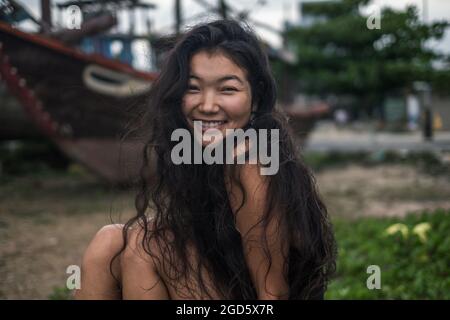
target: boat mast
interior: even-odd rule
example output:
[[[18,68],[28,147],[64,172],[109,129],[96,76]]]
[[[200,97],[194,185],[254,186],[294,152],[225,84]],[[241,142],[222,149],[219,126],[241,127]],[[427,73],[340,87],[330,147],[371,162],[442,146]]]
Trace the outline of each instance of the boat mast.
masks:
[[[51,0],[41,0],[41,19],[42,23],[41,28],[41,32],[43,32],[47,31],[46,29],[50,30],[52,27],[51,8]]]
[[[175,30],[176,34],[180,34],[181,30],[182,20],[182,13],[181,4],[181,0],[175,0]]]

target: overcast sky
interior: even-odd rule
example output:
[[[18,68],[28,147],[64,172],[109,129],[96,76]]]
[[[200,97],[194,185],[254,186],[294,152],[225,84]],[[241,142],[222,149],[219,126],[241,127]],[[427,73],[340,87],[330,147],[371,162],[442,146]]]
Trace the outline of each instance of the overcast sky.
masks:
[[[257,5],[260,0],[227,0],[228,4],[240,10],[249,8],[251,13],[250,17],[254,19],[270,25],[277,29],[282,29],[283,20],[296,21],[299,19],[297,10],[300,0],[266,0],[265,6]],[[417,6],[422,18],[423,16],[423,3],[428,2],[428,13],[424,16],[428,21],[443,20],[450,20],[450,0],[372,0],[372,6],[389,6],[397,9],[401,9],[408,5],[413,5]],[[152,11],[150,15],[153,21],[153,28],[156,30],[168,30],[167,27],[172,26],[174,21],[173,7],[175,1],[171,0],[141,0],[145,2],[157,4],[157,9]],[[184,0],[182,4],[183,15],[185,19],[191,17],[206,11],[202,7],[193,0]],[[280,46],[281,40],[279,36],[275,33],[259,28],[255,26],[260,36],[275,46]],[[442,50],[450,53],[450,29],[442,41],[433,45]],[[26,5],[39,17],[38,5],[41,0],[18,0],[22,3]],[[213,5],[217,3],[217,0],[202,0]],[[61,2],[66,2],[66,0],[53,0],[54,3]],[[190,23],[199,22],[198,18]],[[126,23],[126,19],[122,19],[122,22]],[[206,16],[202,19],[209,19]],[[371,10],[370,6],[367,10]]]

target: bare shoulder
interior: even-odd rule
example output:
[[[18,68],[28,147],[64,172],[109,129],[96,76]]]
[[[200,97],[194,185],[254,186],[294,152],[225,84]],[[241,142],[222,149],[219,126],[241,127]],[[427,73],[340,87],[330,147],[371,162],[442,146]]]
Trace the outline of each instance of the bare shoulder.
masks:
[[[76,291],[75,295],[76,299],[116,299],[167,298],[165,287],[161,285],[153,259],[144,248],[145,236],[152,232],[153,225],[150,220],[145,233],[144,228],[137,223],[128,228],[126,234],[127,238],[125,248],[123,237],[124,225],[118,224],[104,226],[96,233],[85,252],[83,257],[81,279],[81,289]],[[154,285],[158,283],[155,290],[142,290],[142,286],[149,288]],[[151,240],[147,249],[156,252]]]
[[[84,260],[101,260],[109,257],[113,253],[120,249],[123,245],[123,224],[110,224],[102,227],[95,235],[88,247],[84,256]]]
[[[81,289],[76,291],[75,296],[78,299],[113,299],[120,298],[120,293],[118,290],[118,281],[120,281],[120,267],[118,261],[113,261],[114,256],[119,252],[123,245],[122,235],[123,225],[119,224],[113,224],[102,227],[95,235],[89,244],[83,256],[81,270]]]
[[[134,263],[144,261],[149,263],[153,261],[149,253],[156,255],[157,253],[157,249],[156,240],[152,237],[150,237],[154,231],[155,227],[153,220],[149,220],[145,229],[140,223],[136,223],[128,228],[127,233],[127,243],[124,251],[121,257],[121,264],[130,263]]]
[[[146,228],[138,224],[132,227],[128,230],[126,247],[122,254],[120,266],[122,274],[122,295],[124,299],[169,299],[169,294],[166,286],[160,275],[158,266],[161,259],[160,251],[155,238],[151,236],[154,231],[154,225],[153,221],[149,221]]]
[[[95,235],[89,245],[82,260],[95,261],[101,260],[105,258],[109,258],[111,254],[115,255],[123,246],[124,241],[123,234],[124,224],[110,224],[102,227]],[[140,225],[136,223],[131,226],[127,229],[127,241],[125,251],[137,252],[142,245],[142,243],[144,236],[144,228]],[[147,226],[147,232],[150,233],[154,230],[154,223],[150,220]]]
[[[98,231],[90,243],[83,257],[83,264],[88,266],[102,264],[109,261],[120,252],[120,253],[117,257],[121,265],[128,260],[133,261],[137,259],[142,259],[147,260],[147,255],[144,250],[144,240],[145,234],[144,229],[140,224],[135,223],[127,229],[126,236],[126,245],[123,249],[124,243],[123,233],[124,225],[122,224],[114,224],[106,225]],[[147,232],[150,233],[153,231],[153,224],[150,220],[147,227]]]

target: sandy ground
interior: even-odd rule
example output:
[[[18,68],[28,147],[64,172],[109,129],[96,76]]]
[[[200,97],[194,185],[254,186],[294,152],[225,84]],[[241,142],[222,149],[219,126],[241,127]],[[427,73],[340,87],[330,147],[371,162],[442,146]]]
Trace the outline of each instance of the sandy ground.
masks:
[[[58,177],[44,178],[20,179],[0,188],[0,298],[27,299],[46,299],[59,288],[64,288],[68,275],[65,271],[69,265],[81,265],[82,255],[87,245],[100,227],[106,224],[122,222],[133,213],[133,198],[131,192],[120,192],[105,188],[89,179],[77,179],[74,183],[70,178]]]
[[[69,265],[80,265],[82,254],[89,242],[100,227],[111,222],[122,222],[133,213],[133,191],[119,191],[103,187],[90,178],[52,176],[16,179],[0,186],[0,299],[47,299],[53,293],[64,287],[68,276],[65,271]],[[332,216],[344,216],[350,218],[365,216],[401,216],[411,211],[441,207],[450,208],[450,177],[433,177],[419,172],[411,167],[386,165],[368,168],[353,165],[341,168],[330,169],[317,173],[318,187],[324,198]]]
[[[374,167],[349,166],[320,172],[316,175],[318,187],[332,216],[343,216],[347,218],[356,218],[366,216],[403,216],[410,212],[416,212],[424,210],[433,210],[437,208],[450,208],[450,176],[433,176],[422,173],[412,167],[397,165],[383,165]]]

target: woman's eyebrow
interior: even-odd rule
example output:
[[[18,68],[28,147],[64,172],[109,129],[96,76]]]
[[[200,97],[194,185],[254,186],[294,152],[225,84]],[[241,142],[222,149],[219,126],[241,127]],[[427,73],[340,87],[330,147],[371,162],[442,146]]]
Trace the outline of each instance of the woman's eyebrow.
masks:
[[[236,80],[242,84],[243,86],[244,84],[244,83],[238,76],[234,75],[227,75],[220,78],[216,81],[218,83],[223,82],[229,80]],[[202,78],[201,78],[196,75],[192,74],[189,78],[198,79],[196,80],[202,81]]]
[[[225,76],[220,78],[217,82],[223,82],[229,80],[236,80],[242,84],[243,85],[244,83],[238,76],[234,75],[227,75]]]

